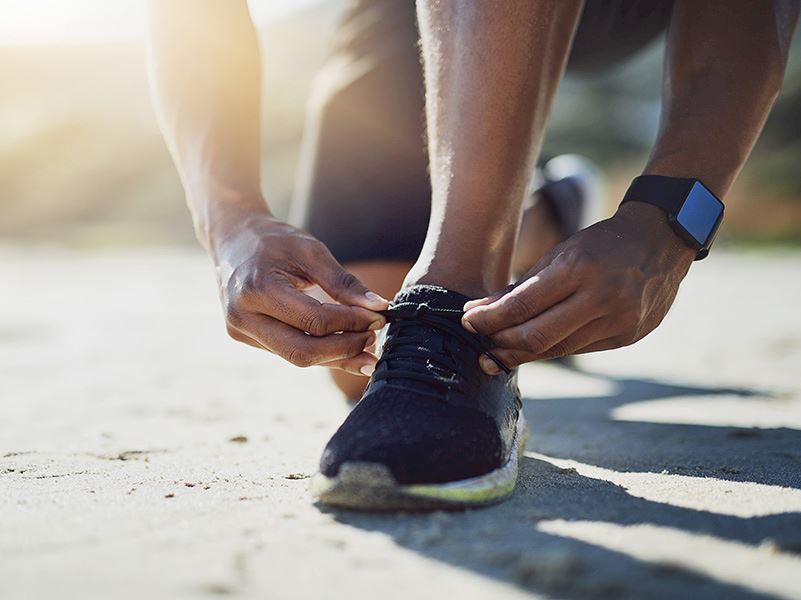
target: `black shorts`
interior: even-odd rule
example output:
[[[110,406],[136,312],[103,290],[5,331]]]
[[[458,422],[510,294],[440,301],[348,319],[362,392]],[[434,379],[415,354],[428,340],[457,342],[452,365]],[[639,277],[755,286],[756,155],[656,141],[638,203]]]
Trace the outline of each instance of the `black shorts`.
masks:
[[[336,31],[332,50],[316,80],[309,108],[296,193],[289,218],[325,243],[341,263],[380,260],[414,262],[423,244],[430,212],[430,191],[424,135],[424,87],[420,61],[414,3],[410,0],[352,0]],[[614,65],[644,47],[668,27],[673,0],[586,0],[568,62],[568,72],[593,74]]]

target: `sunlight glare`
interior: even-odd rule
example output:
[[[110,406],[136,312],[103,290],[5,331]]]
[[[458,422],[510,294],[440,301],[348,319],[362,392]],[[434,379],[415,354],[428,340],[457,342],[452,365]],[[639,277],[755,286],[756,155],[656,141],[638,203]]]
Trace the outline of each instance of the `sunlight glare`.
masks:
[[[138,39],[142,37],[145,29],[144,0],[0,0],[0,45],[29,45],[102,42],[112,40]],[[249,4],[256,24],[262,24],[316,3],[321,0],[250,0]]]

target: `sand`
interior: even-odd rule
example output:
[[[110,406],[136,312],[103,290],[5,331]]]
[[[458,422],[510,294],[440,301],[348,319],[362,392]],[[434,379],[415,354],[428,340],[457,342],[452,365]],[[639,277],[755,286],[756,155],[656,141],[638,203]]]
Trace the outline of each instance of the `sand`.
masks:
[[[513,598],[534,595],[567,598],[604,597],[801,597],[801,253],[741,253],[726,250],[695,266],[663,328],[633,348],[582,358],[576,371],[547,365],[526,366],[521,373],[526,413],[533,430],[516,495],[501,506],[456,514],[365,515],[316,506],[306,489],[323,445],[348,411],[321,369],[300,370],[226,338],[209,263],[199,252],[177,249],[97,251],[7,247],[0,254],[0,599],[203,598],[221,595],[260,598]]]

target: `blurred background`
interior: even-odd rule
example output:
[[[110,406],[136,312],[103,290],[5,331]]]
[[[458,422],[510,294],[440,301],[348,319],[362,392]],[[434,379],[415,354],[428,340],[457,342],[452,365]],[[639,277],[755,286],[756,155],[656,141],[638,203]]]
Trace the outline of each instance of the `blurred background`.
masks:
[[[0,238],[10,242],[52,242],[77,247],[149,244],[192,244],[193,236],[180,185],[156,125],[150,102],[145,64],[143,0],[0,0],[0,179]],[[543,153],[579,152],[600,164],[608,178],[609,210],[643,161],[658,128],[661,42],[621,67],[600,77],[565,80],[560,91]],[[292,187],[306,100],[315,74],[326,53],[332,29],[346,0],[251,0],[251,9],[262,34],[264,79],[264,190],[276,212],[285,214]],[[801,43],[796,34],[784,90],[749,163],[728,199],[722,239],[725,243],[770,245],[801,244]]]

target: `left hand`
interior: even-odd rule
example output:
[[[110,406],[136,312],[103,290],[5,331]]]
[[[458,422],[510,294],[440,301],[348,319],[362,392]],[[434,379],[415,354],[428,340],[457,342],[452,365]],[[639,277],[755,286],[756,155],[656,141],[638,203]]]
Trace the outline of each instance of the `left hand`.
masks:
[[[577,233],[551,250],[512,288],[466,304],[462,323],[466,329],[489,336],[495,347],[491,352],[510,367],[537,360],[611,349],[629,345],[643,338],[660,324],[674,301],[680,283],[687,273],[695,254],[671,229],[663,212],[648,204],[633,202],[621,206],[614,216]],[[483,354],[480,359],[482,370],[491,375],[500,373],[498,366]]]

